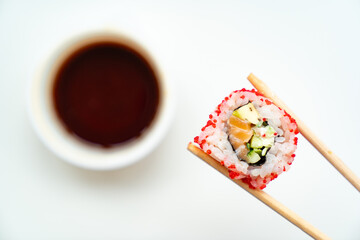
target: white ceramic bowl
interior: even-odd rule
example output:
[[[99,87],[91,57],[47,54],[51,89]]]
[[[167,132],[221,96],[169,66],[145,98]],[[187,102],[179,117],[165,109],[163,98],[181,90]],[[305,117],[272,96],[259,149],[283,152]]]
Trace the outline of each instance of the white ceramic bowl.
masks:
[[[74,37],[64,43],[47,58],[36,73],[29,86],[28,106],[29,114],[32,124],[37,134],[45,145],[54,153],[62,159],[74,165],[84,168],[96,170],[107,170],[125,167],[142,159],[156,147],[164,136],[170,124],[174,112],[173,107],[174,100],[170,85],[163,75],[160,71],[154,60],[146,50],[137,43],[129,38],[120,34],[111,32],[96,32]],[[82,46],[95,41],[100,41],[104,39],[118,41],[133,48],[141,54],[149,63],[157,76],[159,82],[160,92],[160,103],[156,115],[151,124],[141,136],[135,140],[118,146],[107,149],[96,147],[79,140],[67,132],[58,118],[53,107],[51,92],[55,73],[62,62],[75,50]]]

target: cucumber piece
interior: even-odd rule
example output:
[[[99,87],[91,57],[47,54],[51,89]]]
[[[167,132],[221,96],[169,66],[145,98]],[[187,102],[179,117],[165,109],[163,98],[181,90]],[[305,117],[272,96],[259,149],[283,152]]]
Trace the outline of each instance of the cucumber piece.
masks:
[[[266,147],[267,148],[272,147],[274,144],[274,137],[270,137],[272,138],[264,138],[260,139],[262,140],[262,146]]]
[[[275,132],[276,132],[274,128],[269,125],[265,127],[265,133],[267,137],[273,137]]]
[[[250,142],[250,146],[253,148],[259,148],[263,147],[263,142],[262,138],[258,137],[259,136],[254,135],[251,140]]]
[[[274,144],[274,137],[266,138],[259,137],[255,135],[254,135],[251,140],[250,143],[250,147],[254,149],[259,149],[265,147],[265,148],[269,148],[273,146]]]
[[[246,143],[247,150],[248,148],[250,151],[251,148],[250,143]]]
[[[257,153],[259,155],[263,154],[262,153],[262,149],[256,148],[252,150]]]
[[[261,127],[263,123],[263,121],[261,119],[256,126],[259,127]]]
[[[252,151],[250,151],[247,155],[248,158],[247,162],[251,164],[258,162],[261,158],[253,149]]]
[[[269,148],[267,147],[268,148],[264,148],[261,153],[261,156],[265,156]]]

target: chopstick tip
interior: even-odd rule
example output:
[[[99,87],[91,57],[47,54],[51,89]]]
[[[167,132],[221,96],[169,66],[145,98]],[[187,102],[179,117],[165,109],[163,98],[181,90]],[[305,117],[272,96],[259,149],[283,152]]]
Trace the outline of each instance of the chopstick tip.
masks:
[[[255,76],[252,72],[248,75],[247,79],[249,80],[255,77]]]

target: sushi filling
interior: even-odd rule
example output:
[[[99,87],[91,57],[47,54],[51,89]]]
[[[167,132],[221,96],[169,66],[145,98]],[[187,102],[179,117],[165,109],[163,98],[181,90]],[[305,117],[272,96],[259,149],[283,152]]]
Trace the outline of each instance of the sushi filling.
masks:
[[[252,166],[262,166],[266,161],[266,155],[275,142],[275,137],[277,134],[274,128],[270,126],[266,120],[261,118],[259,113],[251,102],[250,102],[234,110],[228,121],[228,139],[239,160],[245,161]]]

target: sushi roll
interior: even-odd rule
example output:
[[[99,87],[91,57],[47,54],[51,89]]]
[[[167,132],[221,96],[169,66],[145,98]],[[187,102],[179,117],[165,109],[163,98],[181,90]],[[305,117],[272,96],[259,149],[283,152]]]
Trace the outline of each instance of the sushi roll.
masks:
[[[210,114],[207,123],[201,130],[200,134],[194,138],[194,142],[205,152],[218,161],[228,169],[230,178],[235,179],[239,179],[248,184],[251,189],[264,189],[268,183],[276,178],[283,172],[288,170],[294,159],[298,139],[295,135],[299,133],[296,122],[286,111],[274,105],[272,101],[265,97],[255,90],[240,89],[233,92],[222,101],[217,107],[214,112]]]

